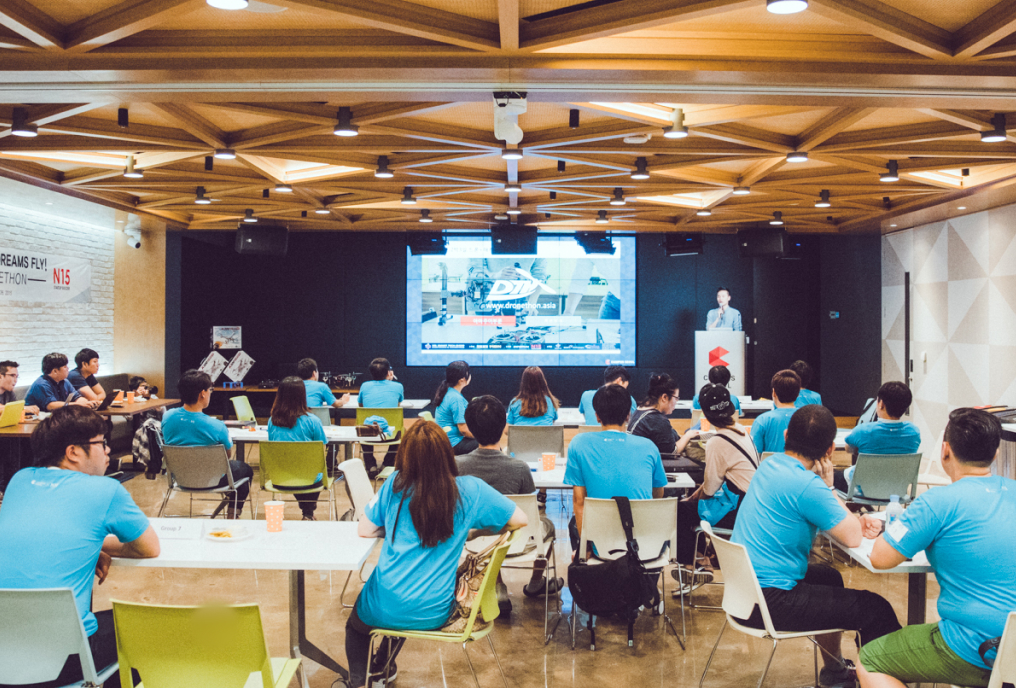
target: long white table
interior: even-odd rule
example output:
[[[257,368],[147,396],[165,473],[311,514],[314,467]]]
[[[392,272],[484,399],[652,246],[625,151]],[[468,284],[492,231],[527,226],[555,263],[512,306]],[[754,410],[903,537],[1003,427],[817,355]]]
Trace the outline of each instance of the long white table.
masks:
[[[347,679],[347,669],[309,641],[306,636],[305,570],[358,571],[367,559],[378,540],[356,536],[357,523],[330,521],[285,521],[283,531],[279,533],[267,533],[267,521],[156,518],[150,520],[160,539],[161,554],[150,559],[113,558],[113,566],[147,568],[249,569],[290,571],[290,648],[292,657],[310,659]],[[208,531],[225,527],[241,529],[251,536],[234,540],[212,540],[206,536]]]
[[[543,471],[541,462],[529,462],[531,469],[535,469],[532,474],[536,489],[571,489],[572,486],[564,483],[564,477],[567,463],[558,458],[555,468],[549,471]],[[677,488],[695,488],[695,483],[687,473],[668,474],[668,487]]]
[[[253,430],[243,427],[229,427],[230,438],[236,447],[236,460],[245,461],[245,449],[247,444],[255,444],[269,439],[266,425],[257,425]],[[333,425],[324,427],[326,437],[330,445],[352,444],[360,441],[356,434],[356,427],[351,425]]]
[[[429,399],[406,399],[398,405],[405,409],[422,410],[432,401]],[[359,407],[358,394],[351,394],[350,399],[347,403],[338,408],[345,410],[354,410]]]

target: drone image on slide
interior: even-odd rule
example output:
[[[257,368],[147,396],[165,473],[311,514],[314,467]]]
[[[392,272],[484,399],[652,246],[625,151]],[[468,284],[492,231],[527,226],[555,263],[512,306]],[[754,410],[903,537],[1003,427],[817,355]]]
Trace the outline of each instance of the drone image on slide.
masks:
[[[528,300],[541,290],[551,294],[558,293],[542,280],[538,279],[516,262],[513,267],[506,268],[493,277],[482,267],[470,267],[466,277],[466,286],[464,290],[450,291],[448,287],[448,269],[446,263],[440,263],[441,277],[441,313],[437,323],[441,326],[450,323],[455,317],[447,312],[448,297],[464,298],[463,305],[464,314],[489,315],[516,315],[518,324],[525,324]]]

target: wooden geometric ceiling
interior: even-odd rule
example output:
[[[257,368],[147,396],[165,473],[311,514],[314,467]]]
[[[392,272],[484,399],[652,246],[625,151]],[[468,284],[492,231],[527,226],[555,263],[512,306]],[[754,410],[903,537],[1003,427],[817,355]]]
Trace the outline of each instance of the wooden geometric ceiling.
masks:
[[[791,232],[877,231],[886,218],[1016,181],[1016,0],[945,3],[935,0],[811,0],[807,12],[786,16],[769,14],[763,0],[600,0],[578,3],[567,0],[278,0],[233,12],[212,8],[200,0],[4,0],[0,4],[0,104],[0,174],[161,219],[190,230],[233,228],[249,208],[256,217],[307,230],[395,231],[486,226],[511,208],[520,210],[519,221],[554,228],[630,229],[640,231],[726,231],[770,220],[778,211]],[[528,92],[521,160],[502,160],[503,143],[494,137],[494,91]],[[1007,140],[996,144],[979,141],[997,113],[1006,114]],[[332,135],[339,107],[350,107],[358,137]],[[37,138],[10,136],[15,107],[40,131]],[[691,134],[682,140],[662,137],[678,107]],[[122,175],[129,154],[145,178],[129,180]],[[899,182],[880,182],[890,160],[898,163]],[[215,149],[235,149],[237,159],[206,161]],[[386,156],[393,178],[375,178],[380,156]],[[632,180],[640,157],[648,164],[649,179]],[[787,162],[791,152],[807,152],[807,162]],[[118,126],[119,109],[129,111],[129,127]],[[572,109],[581,112],[578,129],[568,126]],[[194,204],[200,186],[212,204]],[[423,209],[436,221],[429,226],[418,223]],[[814,207],[826,190],[831,207]],[[504,192],[506,183],[523,187],[517,195]],[[407,186],[417,203],[401,204]],[[733,195],[734,187],[750,187],[750,195]],[[626,204],[611,205],[619,188]],[[593,224],[603,210],[610,223]]]

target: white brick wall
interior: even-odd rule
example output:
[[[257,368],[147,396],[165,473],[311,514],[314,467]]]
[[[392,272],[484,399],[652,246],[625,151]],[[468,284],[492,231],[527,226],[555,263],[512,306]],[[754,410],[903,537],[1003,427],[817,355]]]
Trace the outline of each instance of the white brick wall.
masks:
[[[42,357],[51,351],[67,354],[73,368],[73,357],[81,348],[88,347],[98,351],[102,363],[100,374],[113,373],[114,281],[114,230],[15,207],[0,202],[0,248],[5,248],[87,258],[92,262],[91,303],[45,304],[21,302],[0,302],[0,360],[10,359],[19,362],[21,377],[18,386],[29,384],[39,375]]]

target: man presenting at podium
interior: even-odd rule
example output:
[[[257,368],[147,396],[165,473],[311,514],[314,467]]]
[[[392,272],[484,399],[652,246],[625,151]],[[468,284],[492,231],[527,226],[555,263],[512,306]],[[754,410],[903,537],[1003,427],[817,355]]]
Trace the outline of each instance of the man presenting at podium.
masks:
[[[712,330],[721,329],[737,331],[742,331],[742,324],[741,315],[739,311],[729,306],[731,296],[729,290],[725,287],[719,287],[717,291],[717,302],[719,307],[709,311],[707,315],[706,330]]]

